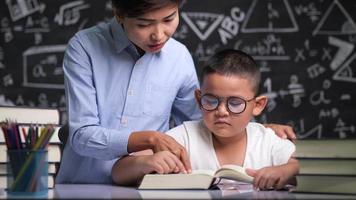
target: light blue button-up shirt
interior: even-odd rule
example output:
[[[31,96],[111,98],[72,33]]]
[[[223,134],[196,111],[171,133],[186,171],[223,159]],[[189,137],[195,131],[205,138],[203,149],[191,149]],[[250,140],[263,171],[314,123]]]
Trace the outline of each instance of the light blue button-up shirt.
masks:
[[[134,46],[127,38],[120,24],[113,18],[108,24],[103,23],[91,28],[79,32],[69,41],[64,59],[65,88],[68,108],[69,134],[68,140],[64,150],[60,169],[56,179],[56,183],[111,183],[111,169],[115,161],[121,156],[127,154],[128,137],[132,132],[146,130],[157,130],[163,132],[168,130],[170,116],[174,119],[177,125],[187,120],[199,119],[201,115],[194,99],[194,91],[199,85],[192,57],[186,47],[177,41],[171,38],[159,53],[145,53],[141,58]]]

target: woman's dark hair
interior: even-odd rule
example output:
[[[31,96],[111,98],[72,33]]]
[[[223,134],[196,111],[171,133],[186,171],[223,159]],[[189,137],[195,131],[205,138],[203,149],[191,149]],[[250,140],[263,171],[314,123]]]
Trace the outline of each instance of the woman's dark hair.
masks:
[[[251,81],[253,89],[256,95],[258,94],[261,75],[260,71],[256,63],[252,57],[243,51],[231,49],[227,49],[218,52],[211,57],[207,62],[203,69],[202,68],[201,81],[203,82],[205,76],[209,74],[216,73],[226,76],[235,75],[245,78]]]
[[[176,4],[180,6],[183,0],[112,0],[112,5],[115,11],[115,15],[122,17],[137,17],[142,15],[150,11],[152,11],[163,7],[172,4]]]

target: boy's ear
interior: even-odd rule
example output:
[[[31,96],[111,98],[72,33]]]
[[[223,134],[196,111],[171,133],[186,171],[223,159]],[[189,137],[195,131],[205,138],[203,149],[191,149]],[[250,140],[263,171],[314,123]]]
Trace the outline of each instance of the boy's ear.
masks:
[[[195,98],[196,102],[199,106],[200,107],[201,92],[199,89],[196,89],[194,93],[195,94]]]
[[[255,105],[253,110],[253,114],[254,116],[258,116],[263,111],[266,106],[268,102],[268,100],[267,96],[257,96],[255,100]]]

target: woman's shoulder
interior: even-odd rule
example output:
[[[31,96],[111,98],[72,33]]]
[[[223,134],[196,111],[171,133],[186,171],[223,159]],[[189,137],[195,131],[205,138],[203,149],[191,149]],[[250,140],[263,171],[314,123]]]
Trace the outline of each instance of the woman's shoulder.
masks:
[[[76,40],[81,41],[85,43],[97,41],[97,40],[101,40],[105,38],[110,37],[109,28],[109,24],[107,23],[102,22],[98,24],[91,27],[86,28],[79,31],[70,39],[72,40]]]

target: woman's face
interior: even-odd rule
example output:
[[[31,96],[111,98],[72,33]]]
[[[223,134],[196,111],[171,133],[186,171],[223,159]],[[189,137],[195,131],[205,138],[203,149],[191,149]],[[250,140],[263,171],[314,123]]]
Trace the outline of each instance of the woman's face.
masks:
[[[173,4],[173,3],[166,6],[146,13],[146,14],[136,17],[128,17],[120,18],[119,20],[123,25],[125,31],[130,41],[131,41],[138,47],[145,52],[149,52],[154,53],[160,51],[164,45],[168,40],[175,32],[179,22],[178,4]]]

